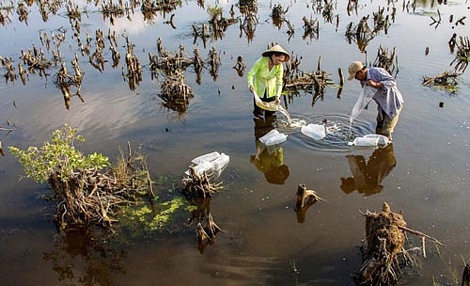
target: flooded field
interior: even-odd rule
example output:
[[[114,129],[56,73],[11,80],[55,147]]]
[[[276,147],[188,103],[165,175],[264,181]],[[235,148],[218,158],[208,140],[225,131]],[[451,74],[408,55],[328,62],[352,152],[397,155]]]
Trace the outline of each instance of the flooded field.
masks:
[[[461,285],[464,267],[470,260],[470,229],[468,224],[470,127],[470,71],[464,67],[470,59],[468,17],[470,3],[464,0],[446,1],[257,1],[189,1],[0,1],[0,70],[4,77],[0,84],[0,141],[5,156],[0,156],[0,284],[10,285],[356,285],[352,275],[359,271],[363,262],[361,250],[366,238],[365,213],[382,211],[385,201],[394,212],[402,212],[408,228],[430,236],[423,241],[421,236],[407,232],[406,248],[415,261],[399,275],[399,285]],[[49,200],[49,187],[26,178],[22,167],[9,151],[8,146],[40,146],[65,124],[76,127],[87,140],[75,146],[85,153],[100,152],[114,161],[129,142],[146,156],[156,195],[163,200],[180,196],[177,189],[191,161],[198,156],[216,151],[229,155],[229,163],[217,179],[224,187],[209,200],[211,216],[221,230],[211,244],[199,245],[195,225],[187,225],[192,213],[182,210],[164,230],[148,230],[140,223],[129,219],[115,225],[115,235],[108,237],[95,233],[59,233],[52,220],[55,204]],[[280,101],[294,122],[326,124],[330,131],[324,139],[316,140],[304,135],[298,127],[288,126],[286,115],[279,112],[272,125],[287,136],[280,148],[262,150],[257,138],[267,127],[252,120],[253,99],[246,84],[246,72],[271,43],[279,43],[297,60],[299,75],[324,71],[327,79],[321,91],[313,87],[290,89]],[[372,102],[350,126],[349,115],[362,90],[357,81],[342,81],[339,69],[346,78],[348,65],[355,59],[373,66],[382,49],[394,54],[393,74],[406,102],[390,146],[383,148],[358,148],[347,144],[355,137],[375,132],[376,105]],[[191,94],[183,104],[172,104],[173,87],[162,69],[161,50],[186,59],[199,57],[201,65],[188,64],[178,78]],[[323,199],[295,212],[296,194],[300,183]],[[366,23],[371,31],[358,38],[353,32],[360,23]],[[216,30],[211,19],[214,11],[221,11],[223,20]],[[243,70],[236,65],[240,56],[246,66]],[[445,78],[450,85],[437,85]]]

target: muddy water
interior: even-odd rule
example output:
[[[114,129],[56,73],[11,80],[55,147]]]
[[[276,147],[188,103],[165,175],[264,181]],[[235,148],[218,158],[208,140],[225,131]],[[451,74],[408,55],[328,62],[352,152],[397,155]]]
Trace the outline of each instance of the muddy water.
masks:
[[[85,74],[82,92],[85,102],[73,97],[70,110],[66,110],[59,90],[54,87],[52,80],[30,74],[28,83],[0,83],[0,126],[6,127],[7,120],[17,127],[10,135],[0,130],[2,146],[15,145],[21,147],[42,144],[52,131],[66,123],[79,128],[87,140],[79,146],[85,152],[98,151],[114,159],[128,140],[148,154],[149,169],[154,176],[170,176],[177,183],[192,158],[215,150],[230,155],[230,163],[220,178],[227,189],[213,197],[211,211],[217,224],[225,231],[200,254],[193,228],[171,234],[155,234],[147,238],[120,238],[108,243],[106,255],[102,257],[84,246],[83,236],[58,239],[50,217],[54,210],[41,196],[47,193],[46,187],[27,180],[18,180],[23,171],[9,153],[0,158],[0,251],[2,285],[179,285],[353,285],[350,274],[359,269],[361,262],[359,247],[364,236],[364,218],[360,212],[380,210],[383,202],[388,202],[394,211],[402,211],[409,227],[437,238],[446,247],[437,249],[429,240],[425,257],[419,256],[421,268],[400,280],[408,285],[429,285],[433,282],[457,284],[452,275],[461,276],[462,258],[468,261],[468,202],[470,119],[468,115],[470,77],[467,71],[460,76],[457,93],[420,85],[424,76],[433,76],[452,69],[451,63],[455,56],[446,44],[453,34],[469,36],[467,25],[456,25],[454,21],[468,14],[469,4],[464,1],[448,1],[446,5],[423,1],[416,2],[416,8],[403,9],[402,3],[396,3],[397,15],[386,34],[382,30],[367,46],[363,54],[354,42],[348,43],[345,36],[346,26],[386,5],[385,1],[367,1],[358,5],[357,13],[347,14],[345,2],[336,4],[333,14],[339,17],[339,25],[328,22],[305,1],[279,1],[288,11],[286,16],[295,27],[295,33],[289,40],[287,26],[275,27],[270,17],[272,7],[268,2],[258,3],[258,21],[254,39],[248,39],[237,24],[230,26],[222,39],[193,40],[191,25],[208,21],[208,13],[193,1],[187,1],[172,12],[175,29],[163,22],[169,19],[158,12],[152,20],[146,22],[137,8],[131,19],[115,18],[112,26],[91,3],[82,17],[81,40],[88,33],[93,36],[96,29],[117,31],[121,48],[125,44],[121,33],[127,33],[144,68],[144,80],[132,92],[120,74],[123,61],[116,70],[111,67],[111,54],[107,49],[103,55],[109,60],[103,73],[91,67],[86,56],[79,58]],[[252,99],[247,90],[245,80],[233,69],[237,56],[242,55],[248,68],[273,40],[303,59],[301,69],[308,72],[316,70],[318,58],[335,83],[339,82],[337,68],[345,72],[351,60],[374,61],[379,46],[397,49],[399,68],[397,80],[405,99],[405,106],[395,133],[393,147],[385,149],[352,149],[336,137],[315,143],[297,129],[288,130],[288,139],[282,147],[283,162],[290,172],[282,178],[266,175],[249,159],[256,154],[255,125],[251,117]],[[195,46],[205,58],[213,46],[220,52],[222,63],[215,81],[205,69],[199,85],[194,74],[188,70],[185,80],[195,94],[186,113],[181,115],[162,107],[158,95],[160,82],[150,79],[147,52],[155,53],[159,36],[167,50],[176,51],[182,43],[190,56]],[[40,46],[38,31],[55,32],[62,26],[68,29],[66,40],[60,47],[66,63],[70,63],[77,46],[63,8],[43,22],[34,3],[26,25],[13,13],[9,24],[1,27],[0,55],[18,61],[20,50]],[[349,127],[349,113],[361,91],[358,82],[346,82],[340,97],[336,86],[327,87],[323,98],[314,102],[311,94],[302,93],[291,100],[287,107],[290,116],[311,123],[329,122]],[[314,190],[327,201],[312,205],[301,224],[293,209],[295,193],[299,182]],[[368,172],[379,178],[377,184],[370,183],[359,190],[350,184],[355,162],[362,160],[369,164]],[[375,105],[371,104],[354,123],[352,134],[363,135],[374,131]],[[302,16],[317,18],[320,24],[319,39],[303,38]],[[233,2],[219,1],[227,18]],[[411,246],[421,246],[421,240],[409,234]],[[438,9],[442,18],[440,25],[430,25],[438,16]],[[159,190],[163,196],[170,186],[166,185]],[[235,5],[236,16],[242,16]],[[205,7],[217,5],[209,1]],[[370,159],[373,153],[379,162]]]

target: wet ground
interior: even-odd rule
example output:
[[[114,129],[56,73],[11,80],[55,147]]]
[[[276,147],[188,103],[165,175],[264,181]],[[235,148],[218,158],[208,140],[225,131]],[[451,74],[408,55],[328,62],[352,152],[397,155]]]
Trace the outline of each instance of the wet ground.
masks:
[[[395,212],[402,211],[408,226],[438,239],[445,247],[437,247],[430,241],[426,241],[426,258],[418,254],[420,265],[402,277],[401,285],[459,285],[464,262],[469,261],[468,193],[469,165],[468,161],[470,122],[468,114],[470,79],[467,70],[460,75],[456,92],[422,84],[424,75],[431,77],[454,69],[455,52],[450,51],[448,43],[453,34],[468,38],[468,25],[456,22],[468,14],[469,4],[464,1],[397,3],[387,5],[387,1],[358,2],[357,11],[348,11],[345,3],[333,3],[331,22],[308,1],[259,2],[254,37],[250,38],[237,23],[229,26],[221,38],[194,39],[192,25],[201,25],[209,20],[208,8],[220,5],[227,19],[232,5],[236,18],[245,19],[236,2],[205,2],[204,8],[194,1],[186,1],[168,12],[156,11],[152,19],[144,19],[139,7],[128,17],[105,18],[93,3],[78,2],[82,12],[80,39],[85,44],[87,33],[94,39],[96,30],[116,31],[121,60],[125,54],[125,34],[131,42],[143,68],[143,80],[132,90],[122,76],[123,61],[114,69],[108,43],[103,51],[106,61],[103,72],[91,66],[88,55],[81,55],[64,7],[49,13],[47,22],[39,15],[37,2],[26,8],[30,11],[27,21],[20,21],[15,8],[1,29],[0,56],[13,58],[16,68],[22,51],[41,46],[48,58],[53,56],[41,44],[39,34],[57,35],[65,30],[65,40],[59,48],[69,71],[76,52],[84,73],[81,92],[84,102],[74,96],[67,110],[60,90],[53,85],[52,77],[60,68],[54,65],[48,70],[50,77],[30,74],[25,85],[19,80],[0,84],[0,127],[14,131],[0,130],[0,139],[6,154],[0,158],[0,252],[2,285],[354,285],[351,275],[361,266],[360,247],[364,238],[364,211],[381,211],[383,201],[387,202]],[[230,155],[230,163],[219,178],[226,188],[211,199],[211,211],[216,222],[224,231],[218,234],[215,243],[200,251],[193,227],[175,226],[174,233],[154,233],[144,236],[128,230],[120,237],[102,243],[99,249],[90,245],[89,235],[58,236],[51,219],[53,208],[44,198],[48,188],[26,179],[17,180],[25,173],[7,150],[8,145],[22,147],[41,145],[53,131],[65,123],[77,127],[87,140],[79,146],[83,152],[100,152],[115,159],[128,141],[146,153],[152,176],[168,178],[159,181],[157,191],[164,198],[173,183],[178,183],[192,158],[215,150]],[[281,150],[284,176],[260,170],[252,158],[257,152],[255,123],[252,118],[252,99],[246,87],[246,80],[232,68],[240,54],[249,68],[271,42],[278,42],[287,50],[302,58],[300,68],[306,72],[315,71],[320,56],[322,69],[328,72],[333,82],[316,101],[311,93],[301,92],[284,103],[291,117],[310,123],[328,122],[341,127],[340,135],[314,141],[295,129],[279,129],[289,135]],[[397,83],[405,98],[405,106],[396,130],[392,147],[379,149],[350,147],[341,135],[362,135],[374,132],[375,104],[364,110],[349,131],[349,113],[361,91],[358,82],[346,82],[338,98],[338,67],[345,73],[350,62],[356,60],[373,63],[379,47],[396,48],[398,64]],[[158,94],[163,77],[152,79],[148,67],[148,53],[156,54],[158,37],[166,50],[177,52],[181,44],[190,56],[196,46],[205,60],[213,46],[220,54],[222,63],[215,78],[207,69],[203,70],[200,83],[190,69],[184,75],[195,96],[183,114],[164,107]],[[363,53],[355,41],[349,42],[345,34],[349,22],[356,24],[365,16],[377,12],[380,5],[389,16],[396,7],[395,20],[368,42]],[[294,195],[300,182],[326,200],[310,206],[302,222],[294,210]],[[271,13],[275,4],[281,4],[296,33],[290,36],[287,24],[274,26]],[[304,37],[303,16],[319,20],[318,38]],[[357,172],[358,161],[366,163],[363,172],[376,180],[361,181]],[[422,247],[421,239],[409,234],[409,247]],[[284,116],[278,113],[276,122],[282,127]],[[3,8],[11,4],[2,1]]]

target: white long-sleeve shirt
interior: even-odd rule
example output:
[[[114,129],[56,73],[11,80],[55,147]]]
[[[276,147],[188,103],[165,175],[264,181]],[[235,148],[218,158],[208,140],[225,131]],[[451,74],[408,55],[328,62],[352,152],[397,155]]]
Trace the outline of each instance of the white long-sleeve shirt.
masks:
[[[392,119],[397,113],[399,108],[403,105],[404,101],[401,92],[398,90],[397,85],[395,80],[385,69],[377,67],[371,67],[367,69],[366,81],[360,81],[363,88],[368,80],[371,80],[382,83],[384,87],[376,89],[378,90],[373,97],[374,101],[378,104],[378,108],[382,110]]]

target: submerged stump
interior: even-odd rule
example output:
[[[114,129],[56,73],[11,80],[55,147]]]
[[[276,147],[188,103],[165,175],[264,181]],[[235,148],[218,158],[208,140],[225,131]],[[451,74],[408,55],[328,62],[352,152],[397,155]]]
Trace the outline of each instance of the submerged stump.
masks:
[[[372,213],[368,211],[365,215],[366,217],[366,234],[367,248],[364,254],[364,261],[359,272],[355,276],[359,285],[395,285],[398,281],[398,275],[401,271],[403,263],[407,259],[404,253],[405,234],[402,228],[406,228],[406,223],[403,218],[402,214],[392,212],[388,204],[384,202],[383,209],[380,213]]]
[[[315,203],[324,199],[318,196],[315,190],[308,190],[306,186],[302,183],[298,185],[297,191],[295,195],[296,201],[294,209],[297,215],[297,222],[302,224],[305,220],[305,216],[308,209]]]

